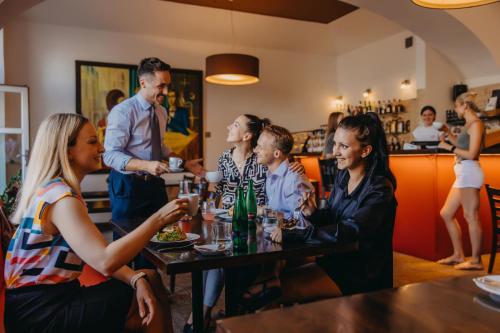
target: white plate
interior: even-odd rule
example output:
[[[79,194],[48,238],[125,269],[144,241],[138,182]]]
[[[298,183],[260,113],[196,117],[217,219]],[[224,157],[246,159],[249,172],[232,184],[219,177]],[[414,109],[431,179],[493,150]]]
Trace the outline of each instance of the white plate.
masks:
[[[187,238],[183,240],[171,241],[164,241],[158,240],[156,233],[153,237],[152,237],[150,241],[156,243],[167,244],[171,244],[189,242],[193,242],[200,238],[200,235],[191,233],[186,233]]]
[[[496,284],[500,284],[500,275],[488,275],[480,277],[476,278],[472,278],[477,287],[493,295],[490,296],[495,296],[494,299],[496,300],[500,300],[500,288]],[[489,280],[493,282],[493,284],[491,283],[486,282],[485,279]]]
[[[226,248],[222,243],[222,246],[219,246],[219,244],[205,244],[203,245],[196,245],[195,244],[194,249],[202,255],[208,255],[206,256],[215,255],[220,255],[225,253],[226,249]]]

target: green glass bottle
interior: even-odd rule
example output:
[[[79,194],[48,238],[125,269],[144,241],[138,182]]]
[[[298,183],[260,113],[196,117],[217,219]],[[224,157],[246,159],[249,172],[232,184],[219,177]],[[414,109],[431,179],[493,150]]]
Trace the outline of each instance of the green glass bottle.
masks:
[[[248,223],[248,242],[256,242],[256,225],[257,209],[257,205],[256,198],[253,186],[253,182],[251,179],[249,182],[248,189],[246,197],[246,204]]]
[[[234,207],[233,213],[232,224],[232,230],[233,250],[237,252],[241,251],[246,250],[247,246],[247,230],[248,226],[247,221],[247,213],[245,207],[245,199],[243,190],[240,186],[237,191]]]

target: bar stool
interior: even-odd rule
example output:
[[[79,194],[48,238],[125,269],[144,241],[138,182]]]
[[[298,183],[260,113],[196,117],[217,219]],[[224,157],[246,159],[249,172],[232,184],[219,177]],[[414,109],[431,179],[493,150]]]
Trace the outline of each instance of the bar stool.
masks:
[[[492,241],[490,257],[488,272],[490,274],[493,268],[496,254],[498,247],[498,237],[500,234],[500,189],[494,188],[487,184],[485,185],[490,205],[492,221]]]

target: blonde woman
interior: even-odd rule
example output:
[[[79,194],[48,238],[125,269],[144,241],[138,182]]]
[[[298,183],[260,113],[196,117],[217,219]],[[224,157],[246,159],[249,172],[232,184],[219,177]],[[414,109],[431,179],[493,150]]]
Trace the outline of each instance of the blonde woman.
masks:
[[[479,193],[483,184],[484,174],[478,161],[484,138],[484,126],[476,113],[480,111],[474,102],[475,93],[464,93],[455,100],[455,110],[460,118],[465,119],[465,125],[459,136],[448,132],[448,138],[451,144],[445,143],[442,135],[439,147],[450,151],[455,154],[455,163],[454,168],[456,179],[449,193],[445,203],[440,213],[445,223],[453,245],[453,254],[446,258],[439,260],[438,264],[453,265],[455,269],[474,270],[483,270],[480,253],[481,249],[482,232],[479,217]],[[454,216],[461,205],[468,226],[472,250],[471,260],[465,261],[460,227]]]
[[[154,271],[132,271],[126,264],[144,247],[155,232],[166,224],[172,223],[185,213],[187,204],[185,200],[175,200],[158,210],[132,233],[112,243],[108,244],[90,219],[80,193],[80,183],[85,175],[99,168],[103,148],[97,138],[96,130],[86,118],[76,114],[55,114],[46,119],[39,128],[13,220],[19,226],[10,243],[7,253],[4,273],[6,284],[6,326],[8,332],[121,332],[127,330],[150,332],[172,331],[169,309],[160,280]],[[81,287],[78,281],[84,262],[111,279],[101,284],[90,287]]]

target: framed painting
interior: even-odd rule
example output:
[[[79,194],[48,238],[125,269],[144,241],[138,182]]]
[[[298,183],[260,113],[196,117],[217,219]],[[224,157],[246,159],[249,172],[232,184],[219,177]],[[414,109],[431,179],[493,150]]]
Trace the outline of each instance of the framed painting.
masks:
[[[172,80],[166,96],[159,96],[157,102],[166,108],[168,115],[168,122],[164,142],[175,153],[185,159],[203,158],[203,112],[202,107],[203,95],[203,72],[198,70],[172,69],[171,71]],[[76,112],[85,116],[93,123],[97,130],[100,142],[104,143],[107,116],[113,107],[126,99],[135,95],[139,90],[136,65],[120,64],[84,61],[77,60],[76,65]]]

